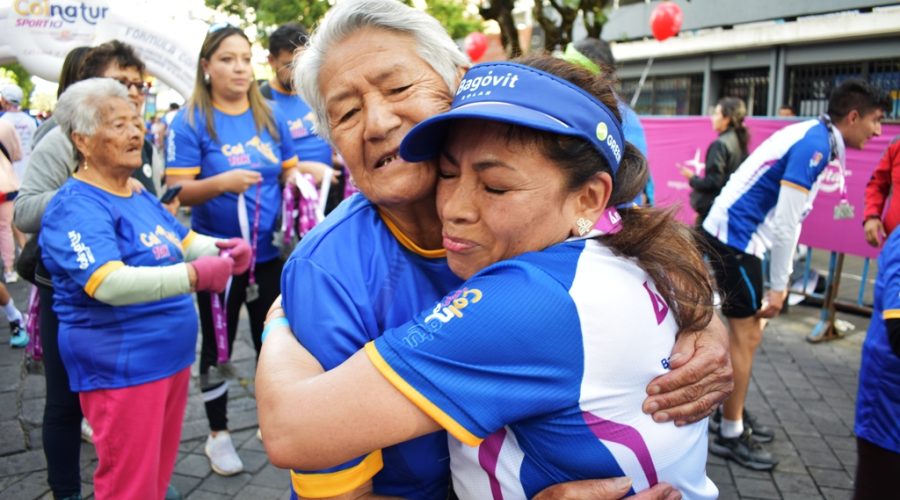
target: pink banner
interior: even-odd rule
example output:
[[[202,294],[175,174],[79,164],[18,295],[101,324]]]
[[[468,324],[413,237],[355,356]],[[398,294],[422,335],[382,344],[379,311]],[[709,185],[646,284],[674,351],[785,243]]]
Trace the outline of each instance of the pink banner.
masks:
[[[900,124],[883,125],[882,136],[871,139],[863,150],[847,149],[847,196],[855,211],[855,218],[846,220],[834,220],[834,208],[840,199],[838,167],[827,166],[825,177],[811,213],[804,222],[800,242],[814,248],[867,257],[876,257],[879,251],[865,243],[862,227],[865,187],[882,154],[894,136],[900,134]],[[697,173],[703,172],[706,149],[716,136],[707,117],[640,118],[645,129],[648,146],[648,159],[655,186],[657,206],[680,206],[678,218],[686,223],[693,223],[695,215],[688,202],[691,189],[679,170],[678,165],[693,167]],[[746,121],[751,134],[751,151],[776,131],[797,120],[751,118]]]

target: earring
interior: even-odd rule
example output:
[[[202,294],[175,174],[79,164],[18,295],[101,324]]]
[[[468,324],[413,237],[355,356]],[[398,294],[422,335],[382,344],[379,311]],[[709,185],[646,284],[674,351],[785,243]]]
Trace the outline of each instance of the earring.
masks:
[[[205,84],[208,85],[209,85],[210,81],[210,76],[208,73],[204,73],[204,75],[203,79]]]
[[[576,221],[576,225],[578,229],[579,236],[583,236],[587,234],[592,229],[593,223],[588,219],[583,217],[579,217]]]

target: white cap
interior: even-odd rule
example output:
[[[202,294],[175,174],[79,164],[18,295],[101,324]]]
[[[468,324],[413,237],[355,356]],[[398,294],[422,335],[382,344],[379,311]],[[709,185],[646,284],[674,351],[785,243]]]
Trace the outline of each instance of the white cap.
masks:
[[[0,91],[0,95],[3,99],[16,105],[20,105],[23,99],[23,92],[21,88],[17,85],[13,84],[8,84]]]

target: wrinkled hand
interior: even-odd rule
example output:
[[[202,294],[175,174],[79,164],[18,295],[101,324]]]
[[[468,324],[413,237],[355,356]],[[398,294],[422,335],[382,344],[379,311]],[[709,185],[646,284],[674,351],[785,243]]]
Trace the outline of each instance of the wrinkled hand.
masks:
[[[218,241],[215,243],[218,248],[224,251],[227,250],[229,257],[234,260],[233,275],[239,275],[247,271],[251,263],[252,255],[252,250],[248,243],[242,238],[235,237],[227,240]]]
[[[248,189],[261,181],[262,177],[260,173],[256,171],[244,169],[234,169],[216,176],[220,186],[223,191],[239,194],[243,193]]]
[[[769,290],[766,294],[762,307],[756,314],[756,317],[761,318],[773,318],[778,315],[781,311],[788,294],[788,290],[779,291],[773,290]]]
[[[643,411],[652,415],[655,422],[665,422],[673,420],[679,426],[699,421],[712,413],[717,406],[729,396],[733,389],[733,372],[728,347],[728,333],[726,327],[715,314],[709,325],[703,331],[679,334],[669,361],[671,371],[652,380],[647,389],[648,396],[643,405]]]
[[[882,221],[878,218],[873,217],[866,220],[864,226],[865,238],[868,244],[876,248],[882,245],[887,236]]]
[[[562,483],[546,488],[535,496],[533,500],[580,500],[584,499],[603,500],[617,500],[628,494],[632,485],[631,479],[624,477],[599,480],[587,480]],[[675,488],[666,483],[659,483],[653,487],[638,493],[630,498],[641,500],[679,500],[683,497]]]

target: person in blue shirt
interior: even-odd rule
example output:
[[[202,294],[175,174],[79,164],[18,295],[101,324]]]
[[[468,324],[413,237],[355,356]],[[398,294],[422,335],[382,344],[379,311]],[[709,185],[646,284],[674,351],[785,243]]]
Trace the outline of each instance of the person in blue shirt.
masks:
[[[669,358],[678,330],[694,331],[705,327],[712,317],[712,284],[689,228],[652,209],[631,209],[630,202],[646,182],[646,161],[624,138],[616,98],[609,81],[559,59],[538,55],[518,62],[475,65],[462,79],[450,111],[422,121],[404,138],[399,155],[410,162],[435,160],[439,167],[437,202],[448,266],[466,281],[403,324],[387,330],[334,369],[325,373],[311,354],[300,351],[284,320],[270,327],[264,356],[294,351],[294,364],[281,357],[280,398],[303,402],[306,410],[282,418],[268,414],[269,397],[260,393],[260,417],[272,461],[306,468],[331,466],[358,455],[378,456],[377,450],[442,428],[448,431],[454,490],[460,498],[529,498],[557,482],[628,475],[633,481],[632,493],[669,481],[688,498],[714,498],[718,492],[706,475],[706,422],[678,426],[658,424],[642,410],[643,387],[670,367]],[[316,297],[307,300],[306,308],[317,307]],[[535,204],[546,208],[534,216]]]
[[[434,201],[436,167],[428,162],[406,162],[397,155],[401,139],[415,124],[448,108],[468,60],[433,17],[394,0],[339,2],[317,29],[295,70],[297,86],[313,108],[319,123],[330,125],[319,132],[342,152],[361,194],[347,202],[304,239],[286,265],[282,282],[287,314],[298,336],[326,363],[340,363],[386,328],[401,326],[410,316],[402,313],[430,307],[447,291],[446,253],[441,244],[441,230]],[[362,455],[344,464],[324,470],[296,470],[292,478],[293,493],[321,497],[341,495],[373,483],[375,492],[418,498],[433,498],[428,492],[445,490],[449,478],[447,441],[444,433],[425,447],[425,438],[383,449],[380,454]],[[662,421],[691,422],[708,414],[716,400],[728,392],[729,379],[723,329],[680,336],[678,354],[671,359],[674,372],[654,381],[645,409]],[[291,368],[275,357],[262,355],[257,373],[257,396],[272,393],[279,404],[267,406],[267,411],[297,413],[296,401],[277,398],[279,386],[267,384],[266,374]],[[619,498],[629,490],[629,481],[609,481],[558,485],[552,488],[584,495],[589,491],[606,489],[608,498]],[[691,384],[704,396],[696,400],[677,388]],[[284,436],[276,431],[272,436],[262,435],[270,451]],[[313,294],[322,301],[307,308]]]
[[[713,453],[755,470],[772,470],[779,461],[753,438],[755,422],[744,409],[756,349],[761,341],[766,320],[779,314],[787,295],[794,254],[803,220],[812,208],[822,175],[829,163],[836,162],[842,177],[845,170],[845,146],[861,149],[870,138],[881,134],[881,122],[891,102],[880,89],[862,80],[850,79],[835,88],[830,95],[827,113],[818,118],[789,125],[771,136],[753,151],[731,176],[715,200],[702,226],[704,236],[709,243],[711,264],[724,297],[722,311],[729,324],[731,357],[735,367],[735,391],[724,405],[718,436],[710,445]],[[767,251],[771,251],[769,263],[769,290],[763,295],[762,259]],[[838,206],[834,218],[844,217]],[[844,210],[849,209],[847,200],[843,200]]]
[[[244,469],[230,438],[227,419],[228,382],[219,370],[211,370],[229,357],[234,340],[241,306],[247,306],[252,340],[258,352],[265,313],[279,293],[279,280],[283,263],[272,240],[281,208],[281,182],[296,174],[297,159],[287,120],[277,107],[270,106],[261,95],[252,74],[250,41],[240,29],[224,24],[212,26],[201,47],[194,92],[187,104],[176,116],[169,130],[167,140],[167,183],[182,185],[181,203],[192,207],[192,229],[201,234],[222,238],[241,237],[251,245],[254,257],[248,272],[235,277],[226,293],[215,298],[207,293],[198,293],[202,339],[200,362],[201,387],[211,431],[205,449],[213,470],[220,475],[234,475]]]
[[[195,357],[197,325],[191,291],[221,291],[232,274],[243,272],[250,263],[250,248],[240,239],[221,240],[196,234],[180,224],[148,190],[133,191],[130,184],[132,172],[142,165],[142,124],[124,86],[109,78],[92,78],[72,85],[60,98],[55,113],[61,132],[73,142],[79,164],[74,174],[56,193],[44,213],[39,241],[43,262],[52,278],[55,310],[59,319],[58,345],[73,393],[77,391],[84,414],[94,429],[93,439],[99,461],[94,478],[94,495],[98,498],[163,498],[177,458],[192,363]],[[217,255],[226,249],[231,257]]]

